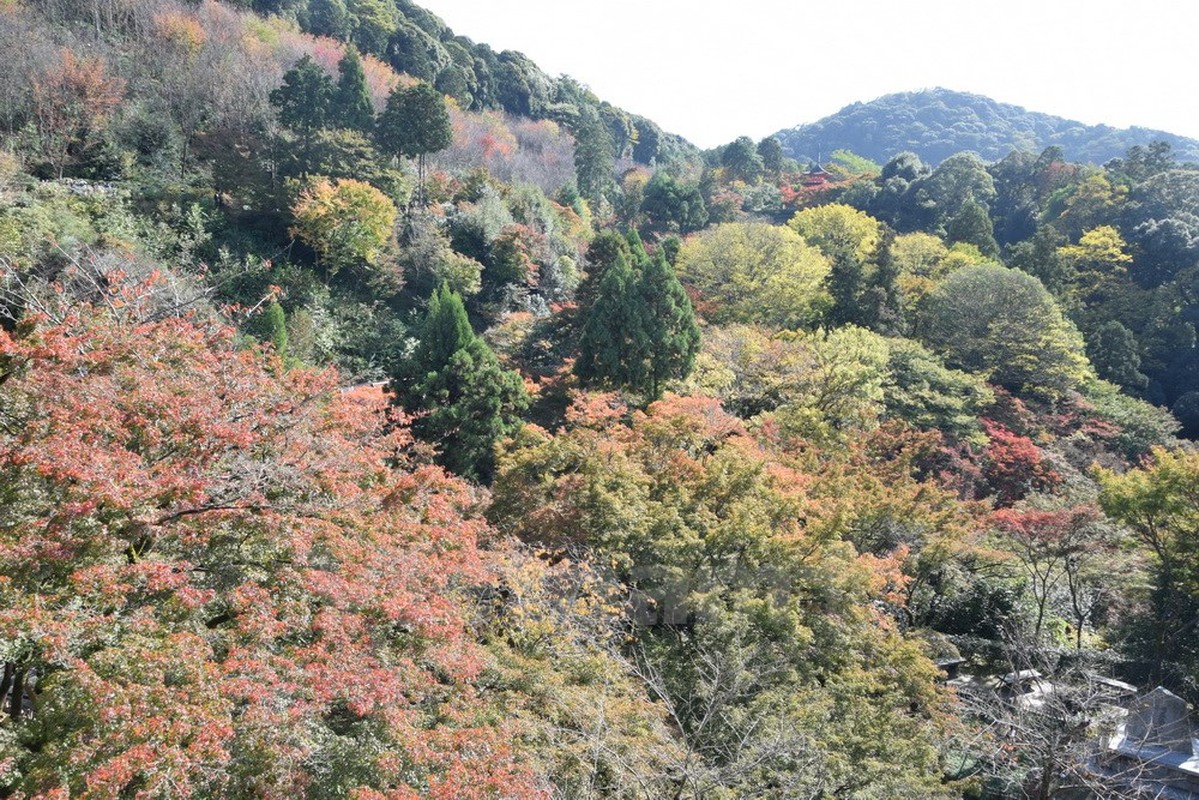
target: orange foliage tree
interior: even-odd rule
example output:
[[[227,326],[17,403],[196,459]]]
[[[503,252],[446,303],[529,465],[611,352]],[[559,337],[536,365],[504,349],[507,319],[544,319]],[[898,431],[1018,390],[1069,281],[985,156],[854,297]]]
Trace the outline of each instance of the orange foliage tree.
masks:
[[[108,75],[104,62],[98,59],[79,58],[72,51],[63,49],[60,62],[50,67],[32,80],[33,114],[43,154],[60,179],[73,153],[94,134],[102,130],[109,116],[121,101],[125,87],[124,80]]]
[[[488,575],[476,541],[486,526],[466,512],[477,500],[465,484],[413,459],[407,426],[388,417],[379,391],[338,391],[331,374],[283,369],[275,358],[235,348],[232,330],[201,319],[151,313],[145,292],[115,280],[96,305],[65,303],[51,316],[27,317],[0,337],[0,649],[9,722],[0,743],[0,794],[30,797],[228,797],[487,798],[540,796],[530,777],[516,767],[506,733],[489,720],[474,684],[484,664],[467,630],[460,593]]]

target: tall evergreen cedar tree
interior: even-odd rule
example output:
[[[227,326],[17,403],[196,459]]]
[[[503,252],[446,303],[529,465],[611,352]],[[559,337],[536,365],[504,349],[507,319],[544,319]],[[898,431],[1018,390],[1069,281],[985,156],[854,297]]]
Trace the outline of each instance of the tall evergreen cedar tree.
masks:
[[[660,396],[667,380],[686,377],[690,373],[699,349],[700,334],[691,303],[661,251],[651,259],[635,231],[628,234],[627,246],[616,250],[600,281],[597,295],[584,324],[575,369],[580,378],[589,385],[621,387],[654,399]]]
[[[401,364],[391,384],[395,402],[405,410],[416,415],[411,429],[416,437],[439,446],[439,463],[459,475],[484,482],[490,479],[495,464],[494,447],[498,440],[515,432],[521,426],[520,413],[527,407],[528,401],[519,374],[503,369],[487,344],[473,332],[460,296],[443,285],[431,297],[420,335],[420,344],[411,358]]]
[[[333,99],[331,121],[339,126],[365,132],[372,131],[375,120],[374,108],[369,92],[361,59],[356,49],[352,46],[348,46],[345,54],[338,64],[339,76]]]
[[[832,255],[832,264],[826,280],[827,287],[833,303],[828,313],[828,321],[833,327],[860,323],[862,315],[862,295],[865,285],[865,267],[861,260],[851,250],[839,249]]]
[[[389,95],[385,109],[379,117],[376,132],[380,149],[391,155],[417,158],[419,200],[423,203],[424,169],[424,155],[437,152],[449,146],[453,139],[449,116],[443,95],[427,82],[421,82],[409,88],[398,87]]]
[[[279,121],[302,134],[306,150],[310,145],[313,134],[325,125],[334,93],[334,84],[326,72],[310,56],[305,55],[284,76],[282,85],[270,93],[270,103],[278,108]]]
[[[632,298],[635,292],[636,278],[625,253],[618,252],[600,280],[597,295],[585,322],[579,348],[579,355],[575,365],[576,373],[588,384],[610,383],[616,385],[633,386],[641,383],[641,361],[635,356],[642,344],[634,339],[640,333]]]
[[[906,329],[901,291],[898,285],[899,269],[893,254],[894,232],[887,231],[881,240],[873,257],[873,268],[863,295],[862,323],[871,329],[888,336],[902,335]]]
[[[574,134],[576,140],[574,158],[579,193],[590,202],[597,203],[612,189],[615,154],[612,136],[598,113],[589,108],[582,113],[575,127]]]

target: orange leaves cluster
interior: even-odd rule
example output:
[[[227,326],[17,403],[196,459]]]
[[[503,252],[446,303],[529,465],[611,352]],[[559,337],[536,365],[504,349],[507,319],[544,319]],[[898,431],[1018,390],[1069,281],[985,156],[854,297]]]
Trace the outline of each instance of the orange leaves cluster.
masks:
[[[1079,546],[1087,528],[1096,524],[1101,518],[1098,509],[1088,505],[1051,510],[1002,508],[992,514],[991,519],[997,529],[1018,540],[1026,547],[1057,547],[1063,550]]]
[[[410,438],[401,420],[390,419],[378,391],[340,392],[331,374],[292,370],[256,352],[234,350],[229,330],[195,319],[138,315],[127,306],[114,311],[81,306],[61,321],[31,320],[0,338],[0,629],[9,659],[38,682],[23,744],[0,755],[18,766],[5,788],[32,796],[263,796],[328,796],[329,786],[360,787],[362,797],[536,797],[471,686],[483,663],[466,629],[461,592],[489,574],[477,545],[486,525],[468,515],[478,500],[467,486],[440,471],[408,460]],[[341,763],[332,747],[365,736],[344,776],[330,776],[322,765]]]
[[[207,32],[199,20],[191,15],[175,11],[161,13],[155,16],[154,22],[158,35],[169,42],[189,56],[195,56],[202,48],[207,40]]]
[[[63,49],[60,61],[33,78],[30,87],[33,103],[33,114],[43,151],[61,175],[71,151],[91,135],[101,130],[112,112],[122,100],[126,83],[119,78],[110,75],[102,59],[78,58],[71,50]]]
[[[70,49],[62,49],[59,63],[52,66],[34,80],[31,87],[38,115],[61,114],[81,123],[95,125],[103,121],[121,100],[125,86],[121,79],[109,75],[104,62],[99,59],[79,58]]]

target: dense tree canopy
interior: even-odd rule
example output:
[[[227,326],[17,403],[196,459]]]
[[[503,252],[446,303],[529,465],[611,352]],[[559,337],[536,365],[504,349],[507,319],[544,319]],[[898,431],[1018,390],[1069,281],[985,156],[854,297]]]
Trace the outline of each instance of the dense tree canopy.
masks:
[[[973,120],[915,102],[866,134],[923,154],[819,149],[797,164],[779,140],[742,137],[703,154],[651,121],[607,104],[576,78],[547,76],[527,56],[470,42],[410,0],[40,0],[0,6],[0,566],[0,796],[199,797],[682,799],[1044,797],[1094,773],[1099,717],[1088,672],[1195,696],[1192,464],[1173,434],[1199,435],[1199,173],[1165,143],[1134,147],[1102,166],[1068,161],[1081,136],[1110,148],[1123,137],[1024,117],[1016,153],[987,151],[1007,109],[972,101]],[[1036,719],[979,687],[1027,667],[1057,687]],[[958,692],[940,690],[934,661],[962,657]],[[980,153],[928,151],[963,140]]]
[[[784,328],[796,328],[811,325],[820,320],[830,301],[823,283],[829,268],[828,260],[813,246],[788,228],[758,223],[727,223],[709,229],[687,240],[678,254],[677,267],[683,279],[696,288],[712,307],[706,314],[714,321],[758,322]]]
[[[343,267],[377,268],[385,256],[392,238],[397,212],[394,204],[379,190],[365,182],[349,179],[330,181],[319,177],[301,191],[292,208],[296,222],[293,233],[316,251],[320,263],[331,277]]]
[[[1040,282],[1025,273],[997,266],[971,266],[952,273],[927,297],[921,311],[918,329],[922,338],[945,356],[949,366],[986,375],[993,383],[1013,391],[1054,396],[1079,385],[1090,373],[1080,334],[1062,313]]]
[[[327,121],[334,92],[334,85],[328,74],[309,56],[305,55],[284,76],[282,85],[270,93],[271,104],[278,108],[279,119],[283,124],[300,131],[308,138]]]
[[[698,187],[682,184],[664,172],[656,172],[646,185],[641,209],[653,224],[668,230],[676,230],[682,233],[689,233],[703,228],[708,223],[708,213]]]
[[[331,112],[332,120],[340,127],[350,128],[369,133],[373,128],[375,120],[375,111],[368,89],[361,59],[356,48],[347,46],[346,52],[338,64],[339,77],[332,97]]]
[[[949,797],[933,752],[941,716],[929,664],[893,628],[874,626],[866,609],[872,590],[862,561],[821,534],[820,505],[812,496],[810,478],[794,468],[764,466],[768,459],[739,424],[710,399],[666,397],[624,425],[604,406],[577,408],[569,431],[555,437],[527,430],[502,458],[491,515],[500,527],[545,547],[592,554],[597,563],[612,564],[614,576],[641,600],[641,624],[633,630],[642,671],[680,729],[685,750],[677,773],[687,797],[744,792],[768,783],[789,794],[898,794],[902,796]],[[831,626],[823,614],[834,612],[839,622]],[[871,686],[869,701],[860,691]]]
[[[629,247],[617,241],[584,322],[575,369],[582,380],[590,385],[627,389],[653,399],[660,395],[668,379],[684,377],[690,373],[699,347],[700,334],[690,301],[662,252],[650,258],[635,233],[629,233]]]
[[[1199,563],[1196,521],[1199,508],[1195,501],[1194,488],[1199,477],[1199,460],[1194,453],[1159,451],[1154,452],[1152,462],[1139,469],[1120,475],[1104,473],[1101,480],[1103,491],[1099,499],[1110,516],[1129,526],[1151,551],[1154,564],[1154,591],[1152,597],[1152,615],[1135,635],[1145,638],[1145,652],[1153,659],[1153,680],[1168,680],[1174,685],[1183,687],[1193,696],[1199,692],[1196,677],[1199,658],[1194,637],[1189,635],[1199,624]]]
[[[866,214],[843,204],[831,204],[806,209],[798,213],[787,224],[807,241],[821,250],[828,257],[833,258],[840,254],[849,255],[861,261],[872,255],[880,240],[881,230],[880,224]]]
[[[424,81],[408,88],[397,86],[388,97],[386,106],[377,119],[376,138],[381,149],[394,156],[416,157],[418,164],[418,191],[423,192],[425,155],[445,149],[452,143],[452,131],[444,97],[432,86]]]
[[[581,116],[574,130],[575,141],[574,160],[578,190],[581,196],[597,204],[610,190],[613,184],[613,172],[616,153],[612,135],[597,112],[588,109]]]
[[[230,330],[201,320],[162,315],[170,306],[160,287],[123,285],[102,299],[102,308],[73,302],[0,337],[5,379],[2,387],[0,589],[3,595],[5,683],[12,709],[3,743],[3,790],[34,796],[265,796],[328,797],[400,790],[446,797],[482,796],[499,784],[510,798],[537,791],[505,755],[504,732],[491,725],[472,688],[482,666],[455,593],[485,577],[475,542],[482,528],[462,515],[471,498],[465,486],[404,456],[412,441],[404,425],[388,424],[378,392],[339,392],[327,373],[280,371],[277,360],[234,348]]]
[[[1103,125],[1089,126],[1069,119],[1031,111],[978,95],[938,88],[928,90],[890,94],[869,102],[857,102],[822,120],[777,134],[787,154],[797,158],[814,158],[836,146],[848,149],[882,163],[899,151],[912,150],[934,165],[961,151],[973,151],[988,160],[1000,160],[1019,147],[1037,152],[1053,143],[1063,146],[1068,157],[1074,160],[1102,163],[1123,155],[1130,147],[1147,145],[1150,141],[1168,138],[1174,145],[1199,155],[1193,140],[1143,128],[1116,130]]]

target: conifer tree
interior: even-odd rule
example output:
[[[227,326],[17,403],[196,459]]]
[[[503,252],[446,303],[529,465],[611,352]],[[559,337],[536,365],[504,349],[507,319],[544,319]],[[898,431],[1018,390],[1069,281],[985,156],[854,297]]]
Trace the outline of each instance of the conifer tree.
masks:
[[[278,108],[279,121],[286,126],[301,133],[306,154],[310,147],[313,134],[326,124],[334,91],[332,80],[311,56],[305,55],[283,76],[283,84],[271,92],[269,99],[272,105]]]
[[[586,257],[586,273],[577,290],[575,296],[580,312],[580,318],[585,319],[599,294],[601,284],[608,271],[616,262],[618,255],[624,254],[628,266],[627,259],[628,255],[627,240],[618,233],[610,230],[598,233],[588,246]]]
[[[414,436],[439,447],[438,461],[449,470],[465,477],[484,482],[489,480],[495,468],[494,446],[498,440],[514,432],[522,424],[519,415],[527,406],[528,402],[519,374],[501,367],[494,353],[472,330],[461,298],[444,285],[432,295],[420,336],[420,344],[412,357],[401,364],[391,383],[395,403],[416,416],[411,425]]]
[[[594,109],[586,107],[581,112],[573,133],[576,141],[574,156],[578,192],[591,203],[598,203],[610,192],[614,185],[613,174],[615,158],[615,149],[610,132]]]
[[[825,283],[833,300],[833,304],[828,313],[829,327],[851,324],[860,322],[862,294],[865,288],[865,272],[863,262],[850,250],[842,247],[833,254],[831,267]]]
[[[629,230],[626,234],[626,239],[631,257],[631,263],[639,269],[644,267],[649,261],[650,257],[639,235],[636,230]]]
[[[344,55],[338,64],[339,76],[332,104],[332,120],[337,126],[365,132],[372,131],[375,117],[373,104],[367,86],[361,59],[356,49],[352,46],[348,46]]]
[[[671,378],[683,377],[690,373],[699,349],[700,333],[690,301],[673,270],[666,261],[664,254],[660,251],[643,267],[639,287],[640,311],[642,318],[641,332],[646,348],[646,384],[651,398],[660,396],[664,383]]]
[[[423,371],[434,370],[447,363],[455,352],[469,347],[475,336],[460,297],[444,284],[431,296],[420,335],[420,345],[416,352],[416,359]]]
[[[263,311],[257,325],[261,340],[272,344],[276,353],[281,357],[287,355],[288,345],[288,337],[285,314],[281,305],[276,301],[272,301]]]
[[[895,235],[893,231],[887,230],[873,258],[873,269],[862,297],[862,320],[871,330],[887,336],[902,336],[906,331],[901,288],[898,284],[900,269],[891,250]]]
[[[1148,377],[1140,371],[1141,359],[1136,338],[1132,331],[1116,320],[1110,320],[1098,326],[1087,338],[1087,353],[1100,378],[1114,382],[1133,392],[1144,390],[1149,385]]]
[[[418,202],[423,204],[424,170],[424,154],[440,151],[452,144],[452,129],[444,97],[428,82],[421,82],[410,88],[397,87],[389,96],[385,109],[378,118],[376,132],[379,148],[391,155],[417,158],[418,176]]]
[[[698,350],[700,334],[689,299],[662,253],[651,259],[636,232],[629,232],[626,247],[617,249],[601,280],[584,325],[575,370],[586,385],[619,387],[643,394],[649,399],[657,399],[668,379],[685,377],[691,370]]]
[[[605,270],[582,332],[579,356],[575,364],[576,372],[585,383],[592,385],[609,384],[631,386],[640,383],[640,361],[634,353],[633,342],[638,338],[640,321],[631,301],[635,295],[636,277],[624,252],[618,250],[612,263]]]

